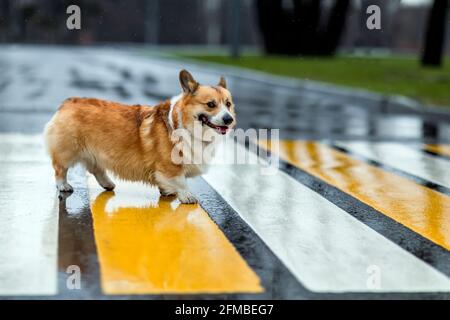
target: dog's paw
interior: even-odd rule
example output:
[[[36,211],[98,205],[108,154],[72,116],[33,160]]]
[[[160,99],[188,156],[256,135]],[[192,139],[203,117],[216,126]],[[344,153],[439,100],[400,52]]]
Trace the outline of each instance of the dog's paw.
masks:
[[[113,189],[117,186],[112,182],[107,182],[109,183],[104,183],[101,185],[105,190],[110,191],[115,190]]]
[[[175,192],[171,192],[163,190],[164,189],[159,189],[160,193],[161,196],[163,197],[167,197],[176,196],[176,193]]]
[[[196,197],[191,193],[188,191],[177,192],[177,196],[181,203],[186,204],[193,204],[198,203],[198,201]]]
[[[57,188],[59,192],[66,192],[70,193],[73,192],[73,188],[69,183],[65,182],[63,183],[59,183],[57,184]]]

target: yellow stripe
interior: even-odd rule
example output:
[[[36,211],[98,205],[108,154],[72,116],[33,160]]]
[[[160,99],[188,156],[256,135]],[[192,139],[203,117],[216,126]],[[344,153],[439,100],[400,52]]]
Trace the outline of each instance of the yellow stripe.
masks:
[[[167,199],[157,202],[148,193],[128,194],[130,206],[114,208],[111,213],[108,207],[116,201],[114,192],[103,192],[97,196],[90,206],[93,215],[95,236],[100,265],[102,290],[107,294],[152,294],[175,293],[227,293],[242,292],[257,293],[263,291],[259,279],[203,209],[197,205],[182,205],[176,206]],[[147,204],[143,206],[141,201],[147,199]]]
[[[275,153],[279,153],[280,157],[286,161],[321,179],[365,203],[434,242],[450,250],[450,197],[417,184],[409,180],[352,158],[343,153],[318,143],[286,140],[279,143],[279,151],[270,150]],[[262,146],[270,149],[270,142],[268,147],[265,142],[261,142]]]
[[[426,150],[434,152],[438,154],[450,157],[450,145],[443,145],[429,144],[424,146]]]

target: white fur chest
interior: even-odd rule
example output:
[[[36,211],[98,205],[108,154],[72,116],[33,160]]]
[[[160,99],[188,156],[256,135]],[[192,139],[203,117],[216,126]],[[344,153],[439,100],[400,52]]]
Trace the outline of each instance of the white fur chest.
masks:
[[[206,173],[210,165],[214,158],[217,145],[217,142],[208,142],[196,140],[197,144],[193,144],[190,149],[191,153],[190,161],[184,164],[185,173],[187,177],[194,177]]]

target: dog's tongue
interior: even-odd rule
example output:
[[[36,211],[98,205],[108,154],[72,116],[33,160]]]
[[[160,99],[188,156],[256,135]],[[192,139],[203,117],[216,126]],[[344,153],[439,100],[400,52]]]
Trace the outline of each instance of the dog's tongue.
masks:
[[[228,127],[223,126],[219,126],[218,129],[219,133],[223,135],[227,133]]]

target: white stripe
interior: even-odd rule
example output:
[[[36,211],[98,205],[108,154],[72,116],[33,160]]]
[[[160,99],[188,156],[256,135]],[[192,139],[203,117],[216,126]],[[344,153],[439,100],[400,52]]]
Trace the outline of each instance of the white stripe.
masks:
[[[41,136],[0,135],[0,270],[0,295],[52,295],[57,293],[57,270],[58,206],[51,165],[45,153]]]
[[[359,292],[374,291],[366,285],[372,278],[370,272],[379,268],[381,284],[379,291],[392,292],[450,291],[450,280],[444,275],[382,236],[324,198],[280,171],[273,175],[261,175],[260,165],[214,165],[204,177],[207,181],[241,216],[255,231],[304,286],[313,291],[324,292]],[[232,146],[228,145],[218,154],[231,152]]]
[[[388,143],[384,142],[380,143],[358,142],[338,142],[337,145],[345,148],[355,153],[390,166],[394,168],[444,186],[450,188],[450,163],[449,161],[429,156],[418,150],[395,143]]]

